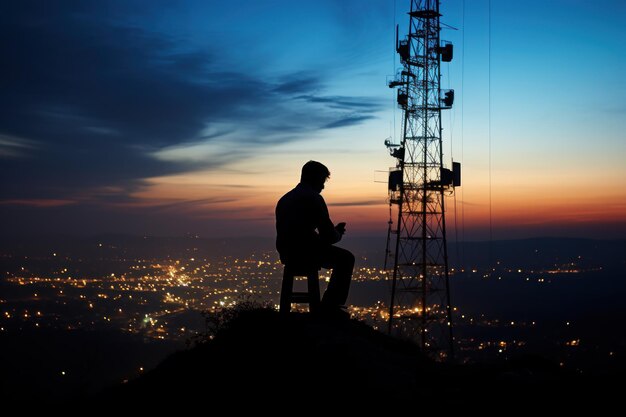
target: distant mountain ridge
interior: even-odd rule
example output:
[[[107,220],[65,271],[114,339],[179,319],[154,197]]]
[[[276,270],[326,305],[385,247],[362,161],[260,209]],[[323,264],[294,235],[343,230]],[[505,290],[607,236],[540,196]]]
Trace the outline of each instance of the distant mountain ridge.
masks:
[[[94,257],[104,257],[179,258],[189,256],[216,258],[228,256],[233,257],[242,257],[264,252],[275,256],[274,237],[245,237],[223,238],[199,237],[192,235],[181,237],[163,237],[120,235],[101,235],[90,237],[56,236],[27,237],[22,238],[0,237],[0,253],[16,256],[49,256],[53,250],[62,255],[67,252],[73,256]],[[532,238],[530,239],[469,242],[455,242],[448,240],[449,263],[451,267],[489,267],[499,261],[508,264],[526,264],[533,261],[536,265],[550,263],[555,259],[566,261],[580,257],[586,261],[623,268],[626,271],[626,239],[612,240],[599,240],[579,238]],[[339,245],[348,248],[356,254],[358,261],[374,266],[383,266],[386,241],[384,237],[354,237],[347,235]]]

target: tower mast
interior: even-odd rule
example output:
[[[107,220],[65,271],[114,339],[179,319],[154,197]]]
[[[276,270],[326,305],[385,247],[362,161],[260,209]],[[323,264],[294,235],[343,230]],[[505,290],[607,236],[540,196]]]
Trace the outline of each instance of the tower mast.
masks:
[[[386,140],[385,144],[396,159],[396,167],[391,169],[389,175],[390,205],[397,207],[397,222],[388,238],[388,254],[393,258],[391,302],[389,312],[389,333],[395,332],[417,339],[423,350],[440,359],[453,356],[452,311],[450,300],[449,277],[445,216],[445,194],[460,184],[460,164],[454,163],[451,171],[443,166],[441,111],[453,107],[454,91],[440,89],[441,74],[440,63],[452,61],[453,44],[440,41],[440,17],[438,0],[411,0],[408,35],[400,41],[396,33],[396,49],[403,67],[397,77],[388,84],[390,88],[397,87],[397,103],[403,111],[402,139],[399,144]]]

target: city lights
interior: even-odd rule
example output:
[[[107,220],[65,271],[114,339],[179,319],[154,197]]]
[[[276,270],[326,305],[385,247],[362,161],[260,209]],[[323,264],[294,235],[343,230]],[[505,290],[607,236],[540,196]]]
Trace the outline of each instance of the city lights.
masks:
[[[68,253],[63,255],[61,265],[42,273],[23,263],[11,271],[4,271],[4,281],[9,291],[0,302],[0,332],[19,331],[25,328],[38,329],[88,330],[111,329],[140,336],[155,341],[188,341],[190,337],[207,331],[200,312],[214,313],[234,306],[243,300],[253,300],[278,306],[283,268],[274,251],[257,251],[245,256],[202,256],[196,250],[194,256],[163,256],[158,258],[115,256],[88,272],[81,269],[85,260],[78,261]],[[463,357],[502,356],[506,357],[524,349],[528,344],[526,329],[536,331],[537,321],[487,314],[458,305],[453,309],[453,321],[441,322],[453,328],[459,354]],[[367,264],[364,257],[354,270],[352,289],[356,293],[376,290],[376,298],[347,305],[350,316],[384,332],[388,329],[389,311],[388,288],[391,282],[387,271]],[[514,267],[498,260],[496,271],[479,267],[455,268],[450,279],[486,279],[502,285],[513,280],[528,285],[541,282],[541,288],[549,288],[562,272],[564,277],[585,272],[576,262],[556,263],[543,269]],[[424,310],[418,305],[394,308],[394,317],[415,316],[443,317],[445,306],[433,305]],[[581,347],[580,340],[570,320],[563,320],[560,325],[572,330],[553,343],[569,347],[570,353]],[[319,271],[322,293],[329,280],[331,271],[323,269]],[[307,304],[296,304],[292,311],[308,312]],[[294,285],[306,288],[306,280],[300,279]],[[505,337],[496,333],[504,329],[513,333]],[[59,259],[51,252],[45,261]]]

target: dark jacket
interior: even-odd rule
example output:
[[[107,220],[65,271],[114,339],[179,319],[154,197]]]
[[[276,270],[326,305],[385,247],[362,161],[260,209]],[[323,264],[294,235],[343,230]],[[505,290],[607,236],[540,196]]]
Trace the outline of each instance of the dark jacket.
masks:
[[[282,263],[294,263],[319,266],[320,254],[324,247],[337,242],[341,239],[341,234],[337,232],[330,218],[326,204],[323,198],[319,193],[306,183],[299,183],[296,187],[283,196],[278,202],[275,210],[277,235],[276,246]]]

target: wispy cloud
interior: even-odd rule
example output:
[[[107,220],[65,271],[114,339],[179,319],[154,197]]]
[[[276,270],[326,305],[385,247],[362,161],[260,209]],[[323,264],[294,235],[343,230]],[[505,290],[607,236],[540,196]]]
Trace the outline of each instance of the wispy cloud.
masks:
[[[9,206],[18,206],[41,207],[57,207],[71,205],[77,202],[72,200],[54,199],[38,199],[18,200],[0,200],[0,205]]]
[[[330,203],[327,205],[336,207],[353,206],[365,206],[380,205],[385,203],[385,201],[383,200],[359,200],[355,201],[350,201],[338,202]]]
[[[170,201],[161,199],[146,199],[138,200],[130,199],[127,201],[114,204],[117,207],[121,207],[135,209],[150,209],[151,211],[180,212],[205,211],[212,206],[232,203],[238,200],[234,198],[220,197],[209,197],[211,198],[197,199],[188,199]]]
[[[375,116],[367,115],[361,115],[359,116],[347,116],[335,121],[329,123],[324,126],[324,128],[337,128],[350,126],[359,124],[367,120],[373,119]]]
[[[378,100],[372,97],[356,97],[334,96],[324,96],[302,95],[295,98],[312,103],[320,103],[326,105],[331,108],[336,109],[355,111],[359,110],[364,111],[375,111],[380,109],[381,105]]]
[[[319,77],[311,74],[301,73],[294,74],[288,75],[279,80],[278,85],[272,90],[280,94],[297,94],[308,93],[322,88],[322,86]]]
[[[0,134],[0,157],[11,158],[22,157],[27,155],[29,150],[35,149],[37,142],[35,141],[18,137],[9,135],[4,135]]]
[[[218,41],[209,49],[192,48],[178,36],[144,29],[122,18],[131,8],[124,3],[58,1],[54,7],[38,7],[26,1],[7,3],[0,14],[0,38],[13,40],[0,43],[0,56],[4,57],[2,69],[4,104],[0,110],[0,175],[3,179],[3,197],[16,200],[73,198],[89,189],[108,187],[127,195],[142,186],[143,179],[220,166],[255,155],[260,147],[300,140],[321,129],[335,129],[362,123],[372,118],[381,107],[374,99],[339,96],[324,96],[323,74],[298,71],[268,78],[249,68],[237,67],[220,60],[224,54]],[[31,163],[26,170],[15,157],[27,155]],[[20,138],[38,138],[36,144]],[[233,143],[246,144],[239,149]]]

